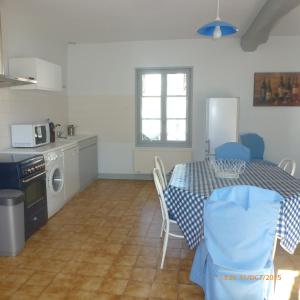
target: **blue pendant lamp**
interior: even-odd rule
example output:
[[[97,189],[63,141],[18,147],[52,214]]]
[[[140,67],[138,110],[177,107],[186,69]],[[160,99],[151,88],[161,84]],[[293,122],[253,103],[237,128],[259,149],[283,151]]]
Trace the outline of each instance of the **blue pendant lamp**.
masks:
[[[233,25],[232,24],[227,22],[221,21],[219,11],[220,11],[220,7],[219,0],[217,2],[217,16],[215,20],[215,21],[208,23],[201,27],[197,30],[197,33],[205,36],[209,36],[213,38],[214,39],[219,39],[223,36],[231,35],[236,33],[237,31],[238,33],[238,28]]]

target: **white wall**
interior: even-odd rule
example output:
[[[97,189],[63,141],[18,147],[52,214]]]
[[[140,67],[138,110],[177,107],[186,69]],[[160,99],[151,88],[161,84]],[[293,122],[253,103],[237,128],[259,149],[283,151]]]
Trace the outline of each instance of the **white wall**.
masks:
[[[64,77],[66,73],[67,44],[50,38],[45,34],[41,34],[40,28],[35,28],[31,26],[29,21],[23,13],[22,8],[15,7],[16,3],[12,3],[6,0],[0,2],[2,23],[4,56],[6,72],[7,72],[7,57],[38,57],[52,62],[61,65]],[[0,90],[0,149],[9,147],[11,143],[10,132],[10,125],[13,123],[39,121],[49,118],[58,123],[66,124],[68,119],[67,106],[67,99],[65,92],[59,93],[54,93],[38,91],[16,91],[6,88]],[[18,4],[22,4],[26,6],[26,2]]]
[[[66,74],[67,48],[67,43],[59,40],[43,27],[43,21],[40,19],[41,25],[40,27],[36,26],[36,22],[32,22],[33,18],[38,19],[41,17],[37,15],[32,15],[26,1],[19,1],[1,0],[0,3],[3,39],[3,46],[6,72],[8,70],[7,57],[35,57],[47,60],[62,66],[64,82],[65,84]]]
[[[241,97],[240,114],[240,131],[246,131],[257,132],[264,137],[266,145],[266,159],[277,161],[286,156],[294,157],[300,167],[300,146],[299,131],[300,107],[275,107],[265,108],[252,106],[253,96],[253,78],[254,72],[278,71],[300,71],[299,51],[300,47],[300,38],[290,37],[272,37],[269,42],[254,53],[246,53],[241,50],[237,39],[225,39],[218,41],[214,41],[202,39],[196,40],[183,40],[92,44],[70,45],[68,52],[68,83],[69,105],[69,119],[78,125],[78,131],[98,133],[101,144],[99,151],[101,173],[133,173],[133,152],[135,140],[135,67],[192,66],[194,70],[193,83],[193,159],[198,160],[204,158],[205,141],[205,99],[209,97]]]
[[[298,53],[300,46],[300,38],[272,38],[269,43],[254,53],[246,53],[241,51],[237,40],[224,40],[216,42],[208,40],[188,40],[94,44],[70,46],[68,58],[69,114],[70,121],[77,123],[79,131],[84,132],[91,131],[98,134],[102,142],[99,153],[101,167],[100,172],[107,173],[133,173],[134,125],[135,100],[134,95],[134,68],[139,67],[182,66],[194,66],[193,135],[193,153],[194,159],[202,159],[204,155],[204,132],[205,126],[204,101],[207,97],[216,96],[240,96],[241,100],[240,131],[256,131],[265,137],[266,145],[266,159],[277,161],[284,156],[295,157],[300,165],[300,156],[298,152],[300,142],[297,138],[299,131],[298,120],[300,116],[300,108],[294,107],[288,108],[284,107],[260,108],[252,106],[253,82],[253,73],[261,71],[299,71]]]

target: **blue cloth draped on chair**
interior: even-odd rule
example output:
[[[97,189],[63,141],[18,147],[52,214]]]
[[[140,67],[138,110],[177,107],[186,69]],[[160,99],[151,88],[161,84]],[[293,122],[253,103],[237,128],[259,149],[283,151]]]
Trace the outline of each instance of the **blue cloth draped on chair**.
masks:
[[[240,136],[240,140],[243,145],[250,149],[251,155],[251,159],[258,159],[263,160],[264,153],[265,147],[264,141],[262,137],[255,133],[248,133],[246,134],[241,134]]]
[[[239,159],[248,162],[250,161],[251,157],[250,149],[243,145],[239,143],[232,142],[228,142],[228,143],[223,144],[215,149],[215,155],[216,159]]]
[[[191,270],[190,279],[204,289],[206,300],[259,300],[268,299],[272,296],[274,289],[274,280],[263,280],[262,275],[274,275],[272,256],[276,225],[280,208],[281,196],[276,192],[252,186],[234,186],[215,190],[204,205],[204,238],[197,248]]]

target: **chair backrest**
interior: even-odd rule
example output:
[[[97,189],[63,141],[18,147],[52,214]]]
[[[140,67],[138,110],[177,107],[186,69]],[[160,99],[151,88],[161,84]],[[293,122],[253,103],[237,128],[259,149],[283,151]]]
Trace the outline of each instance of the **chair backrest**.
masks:
[[[251,159],[259,159],[263,160],[264,153],[265,147],[264,141],[262,137],[255,133],[248,133],[246,134],[241,134],[240,137],[240,142],[245,146],[250,149],[251,155]]]
[[[167,181],[164,165],[160,157],[159,156],[155,156],[154,158],[155,168],[158,169],[161,174],[162,179],[163,179],[162,185],[163,191],[167,186]]]
[[[251,157],[250,150],[245,146],[239,143],[232,142],[228,142],[228,143],[223,144],[215,149],[215,153],[216,159],[238,159],[246,161],[250,161]]]
[[[169,222],[169,218],[168,211],[165,200],[161,183],[162,180],[161,175],[158,169],[154,167],[153,172],[153,176],[155,185],[160,203],[161,210],[163,221],[165,221]]]
[[[206,245],[209,253],[214,263],[221,266],[233,269],[246,270],[255,270],[265,268],[267,263],[272,260],[276,229],[282,197],[277,192],[252,186],[231,186],[214,191],[204,205],[204,233]]]
[[[287,158],[284,159],[279,162],[278,167],[282,168],[285,171],[291,175],[294,176],[296,168],[296,164],[295,160]]]

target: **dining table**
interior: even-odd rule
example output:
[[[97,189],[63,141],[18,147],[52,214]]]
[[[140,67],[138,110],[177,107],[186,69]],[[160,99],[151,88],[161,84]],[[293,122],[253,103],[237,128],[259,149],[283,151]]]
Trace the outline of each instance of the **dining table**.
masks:
[[[214,190],[228,186],[243,185],[249,185],[271,190],[278,192],[282,197],[281,206],[276,229],[276,234],[280,241],[280,246],[289,253],[293,254],[300,240],[300,181],[283,170],[273,163],[268,161],[260,160],[251,161],[247,163],[243,172],[237,178],[231,179],[216,177],[211,160],[207,160],[191,162],[183,164],[179,164],[174,167],[168,186],[164,191],[165,200],[169,211],[182,231],[189,248],[194,249],[204,237],[204,224],[203,220],[204,204],[207,200]]]

